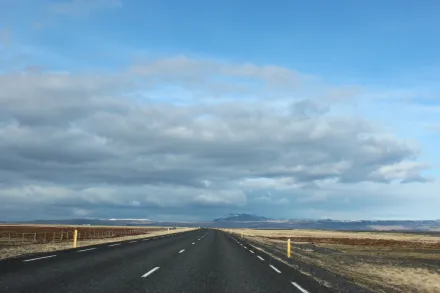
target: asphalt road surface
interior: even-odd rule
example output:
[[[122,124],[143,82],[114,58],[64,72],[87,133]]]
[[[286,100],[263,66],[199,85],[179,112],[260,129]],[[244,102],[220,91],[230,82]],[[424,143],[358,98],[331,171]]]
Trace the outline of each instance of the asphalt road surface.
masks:
[[[59,292],[101,292],[105,293],[164,292],[176,293],[181,292],[199,292],[218,293],[237,292],[241,293],[248,292],[256,293],[285,292],[313,293],[330,291],[311,278],[302,274],[290,267],[251,247],[246,246],[239,238],[220,231],[208,229],[202,229],[158,238],[99,245],[67,251],[49,253],[13,259],[0,262],[0,292],[16,293],[23,292],[42,292],[46,293]]]

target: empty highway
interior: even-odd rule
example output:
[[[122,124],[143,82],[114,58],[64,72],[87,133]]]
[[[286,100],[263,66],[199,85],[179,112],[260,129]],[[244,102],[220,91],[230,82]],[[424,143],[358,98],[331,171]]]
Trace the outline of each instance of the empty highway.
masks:
[[[135,292],[211,292],[215,293],[242,292],[295,292],[304,293],[331,292],[311,278],[302,274],[252,247],[247,246],[238,238],[217,230],[201,229],[167,236],[120,242],[81,248],[13,259],[0,262],[0,292],[16,293],[21,292],[43,292],[47,293],[72,292],[101,292],[105,293],[118,292],[130,293]]]

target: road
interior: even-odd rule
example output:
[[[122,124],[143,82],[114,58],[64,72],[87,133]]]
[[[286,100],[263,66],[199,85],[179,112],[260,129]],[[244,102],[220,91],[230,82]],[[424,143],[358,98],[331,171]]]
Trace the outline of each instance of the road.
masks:
[[[331,292],[311,278],[302,274],[290,267],[251,247],[246,246],[239,237],[232,236],[222,231],[207,229],[200,229],[158,238],[99,245],[69,251],[49,253],[42,255],[24,257],[0,262],[0,292],[16,293],[21,292],[43,292],[47,293],[58,292],[101,292],[105,293],[118,292],[130,293],[139,292],[207,292],[212,293],[243,292],[293,292],[304,293]]]

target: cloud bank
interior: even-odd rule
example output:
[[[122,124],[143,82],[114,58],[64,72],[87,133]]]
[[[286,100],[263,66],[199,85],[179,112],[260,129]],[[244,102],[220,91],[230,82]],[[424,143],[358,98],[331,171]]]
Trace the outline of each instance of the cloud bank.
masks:
[[[267,206],[281,206],[279,217],[302,216],[306,210],[332,211],[332,202],[340,206],[347,202],[359,206],[363,196],[369,197],[368,191],[380,186],[388,189],[407,184],[430,185],[422,174],[428,166],[417,160],[420,151],[417,146],[396,137],[361,117],[338,111],[344,100],[355,98],[358,89],[326,86],[314,77],[281,67],[198,59],[179,56],[148,61],[113,74],[84,74],[26,71],[0,74],[0,213],[10,218],[80,216],[98,216],[117,217],[133,215],[161,219],[206,219],[217,213],[234,210],[250,211],[276,217],[273,212],[264,212]],[[77,8],[58,6],[58,13]],[[349,198],[356,186],[363,188]],[[375,205],[375,197],[366,204]],[[327,201],[327,207],[318,204]]]

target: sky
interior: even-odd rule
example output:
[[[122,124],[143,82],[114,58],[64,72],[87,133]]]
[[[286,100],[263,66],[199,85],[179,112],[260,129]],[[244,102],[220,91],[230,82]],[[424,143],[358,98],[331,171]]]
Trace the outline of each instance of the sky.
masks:
[[[440,32],[440,1],[376,0],[297,0],[230,0],[216,1],[194,0],[0,0],[0,221],[78,218],[147,218],[160,221],[196,221],[209,220],[227,213],[250,213],[278,219],[440,219],[440,189]]]

